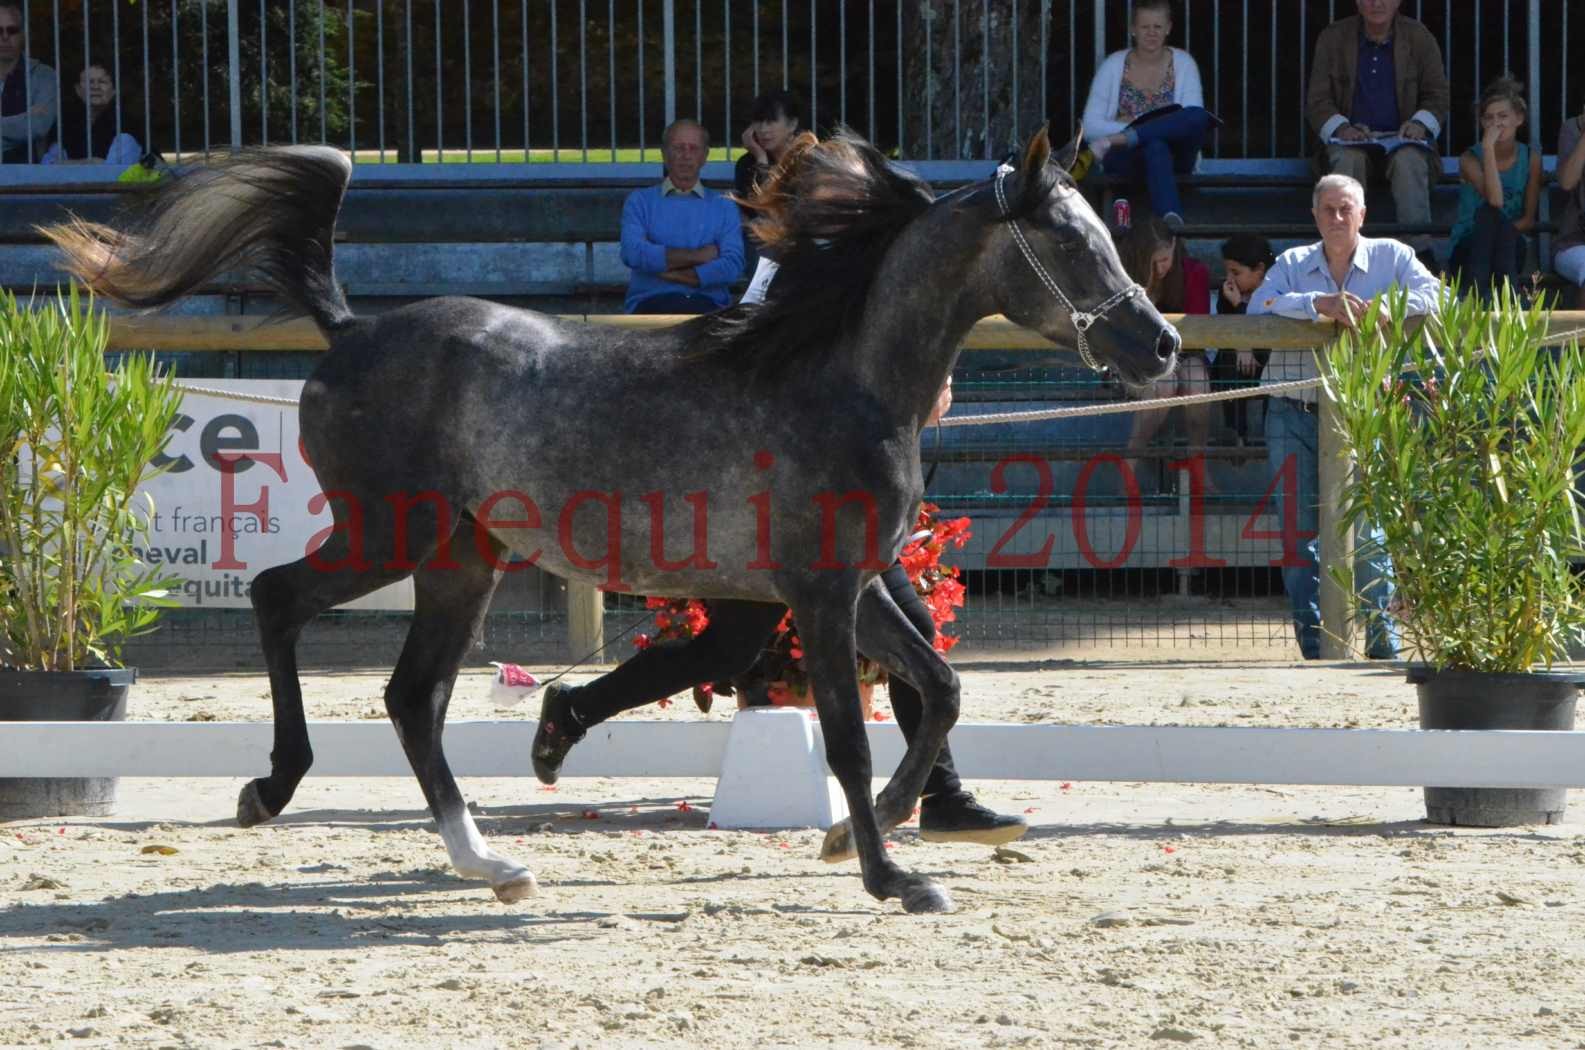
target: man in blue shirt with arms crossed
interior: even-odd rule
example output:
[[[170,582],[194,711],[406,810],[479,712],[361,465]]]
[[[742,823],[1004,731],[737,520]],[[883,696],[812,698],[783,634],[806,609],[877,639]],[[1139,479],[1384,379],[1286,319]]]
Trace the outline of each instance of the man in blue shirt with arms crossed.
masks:
[[[699,181],[699,173],[709,154],[709,133],[694,120],[679,119],[665,129],[662,148],[667,177],[657,186],[633,192],[624,203],[621,227],[621,258],[632,272],[624,305],[625,312],[640,314],[696,314],[712,312],[731,303],[730,284],[738,277],[744,261],[739,211],[730,200],[705,188]]]
[[[1395,286],[1406,290],[1410,315],[1430,314],[1436,308],[1441,285],[1406,243],[1360,236],[1366,213],[1363,186],[1348,175],[1330,174],[1319,180],[1312,195],[1313,213],[1322,241],[1283,252],[1251,298],[1248,315],[1272,314],[1305,320],[1330,319],[1353,329],[1373,300]],[[1283,521],[1296,520],[1300,539],[1297,555],[1304,565],[1283,567],[1284,585],[1290,599],[1296,637],[1306,660],[1320,657],[1318,529],[1318,389],[1310,388],[1268,399],[1266,422],[1268,464],[1275,478],[1292,456],[1296,484],[1280,485]],[[1363,553],[1355,566],[1355,584],[1374,608],[1367,621],[1366,650],[1370,658],[1389,659],[1397,655],[1396,630],[1386,612],[1392,594],[1384,577],[1391,567],[1384,553]],[[1316,377],[1318,373],[1310,350],[1273,351],[1261,381],[1266,384]],[[1288,500],[1296,500],[1297,508],[1288,509]]]

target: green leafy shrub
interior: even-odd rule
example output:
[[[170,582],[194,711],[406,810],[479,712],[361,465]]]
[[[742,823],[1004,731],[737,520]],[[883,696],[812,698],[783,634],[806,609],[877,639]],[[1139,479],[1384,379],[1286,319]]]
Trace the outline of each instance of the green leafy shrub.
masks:
[[[148,533],[152,501],[136,499],[137,485],[158,472],[149,464],[162,449],[182,398],[171,377],[159,375],[149,357],[130,355],[111,373],[104,365],[109,320],[81,301],[74,290],[35,309],[22,307],[11,294],[0,292],[0,666],[36,670],[68,670],[118,664],[123,640],[152,630],[174,582],[139,561],[135,550]]]
[[[1403,612],[1401,627],[1407,654],[1436,668],[1521,673],[1563,657],[1585,630],[1581,577],[1573,567],[1585,557],[1577,489],[1579,451],[1585,443],[1585,374],[1577,335],[1567,347],[1548,347],[1549,314],[1539,305],[1526,308],[1508,294],[1487,308],[1448,289],[1437,313],[1423,322],[1407,317],[1403,294],[1374,305],[1356,333],[1345,333],[1321,364],[1336,407],[1344,444],[1357,466],[1343,514],[1348,522],[1371,521],[1379,525]]]

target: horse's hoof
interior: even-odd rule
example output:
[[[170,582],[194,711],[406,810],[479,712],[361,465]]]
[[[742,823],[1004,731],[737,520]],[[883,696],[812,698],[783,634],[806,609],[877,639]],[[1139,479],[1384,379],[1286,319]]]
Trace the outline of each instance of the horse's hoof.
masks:
[[[858,856],[851,830],[851,820],[845,819],[831,826],[827,833],[820,851],[820,859],[828,863],[838,863],[854,859]]]
[[[912,914],[947,913],[956,910],[952,900],[945,889],[926,879],[920,878],[906,884],[901,894],[901,900],[905,912]]]
[[[277,814],[270,811],[263,801],[258,785],[260,781],[254,780],[244,786],[239,795],[237,807],[237,823],[244,828],[249,828],[270,820]]]
[[[533,874],[525,871],[523,874],[492,887],[495,896],[501,903],[511,903],[536,896],[538,892],[537,883]]]

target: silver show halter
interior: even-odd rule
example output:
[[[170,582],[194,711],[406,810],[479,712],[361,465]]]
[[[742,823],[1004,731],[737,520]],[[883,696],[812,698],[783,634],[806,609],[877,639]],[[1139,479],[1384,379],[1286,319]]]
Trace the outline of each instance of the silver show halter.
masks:
[[[1013,169],[1007,165],[998,166],[994,181],[995,195],[1001,215],[1008,220],[1007,227],[1025,259],[1043,284],[1069,314],[1077,332],[1077,350],[1083,362],[1094,371],[1103,372],[1107,369],[1091,355],[1086,334],[1088,329],[1101,320],[1115,307],[1143,292],[1143,288],[1135,282],[1086,312],[1078,310],[1038,259],[1019,228],[1018,220],[1011,217],[1004,189],[1005,178]]]

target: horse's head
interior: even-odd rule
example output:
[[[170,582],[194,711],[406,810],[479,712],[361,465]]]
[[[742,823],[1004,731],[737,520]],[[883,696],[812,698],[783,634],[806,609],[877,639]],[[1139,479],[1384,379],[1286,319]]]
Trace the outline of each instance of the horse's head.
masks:
[[[998,234],[988,257],[991,282],[998,308],[1012,321],[1041,333],[1062,347],[1076,349],[1093,368],[1109,367],[1126,385],[1137,388],[1172,371],[1181,339],[1125,271],[1108,231],[1066,174],[1079,141],[1077,137],[1055,158],[1044,127],[1032,139],[1017,170],[1000,168],[992,185],[1006,235]]]

